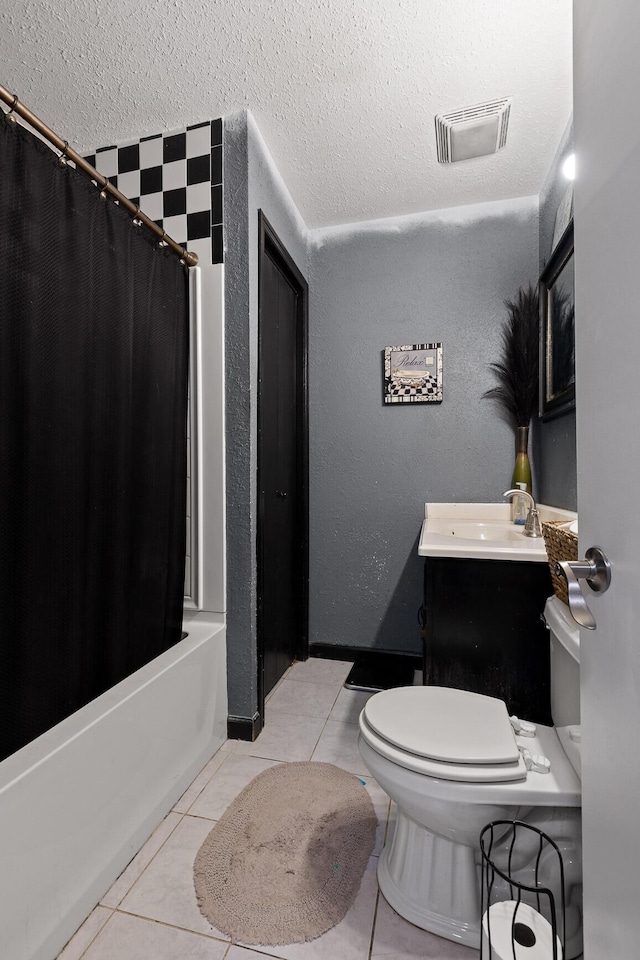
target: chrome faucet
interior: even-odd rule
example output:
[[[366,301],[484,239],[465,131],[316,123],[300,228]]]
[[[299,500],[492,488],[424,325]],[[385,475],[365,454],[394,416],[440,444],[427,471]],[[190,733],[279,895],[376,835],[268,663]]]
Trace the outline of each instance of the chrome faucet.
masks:
[[[540,538],[542,533],[539,515],[535,500],[532,495],[525,490],[517,489],[510,489],[503,494],[504,498],[518,496],[524,497],[527,501],[529,505],[529,510],[526,518],[524,530],[524,535],[528,537]]]

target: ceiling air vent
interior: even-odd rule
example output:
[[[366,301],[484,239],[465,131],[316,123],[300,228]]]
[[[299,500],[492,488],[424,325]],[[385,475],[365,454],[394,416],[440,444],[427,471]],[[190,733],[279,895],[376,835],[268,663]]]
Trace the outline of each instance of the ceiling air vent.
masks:
[[[491,154],[505,146],[512,99],[507,98],[489,102],[435,117],[438,162],[450,163]]]

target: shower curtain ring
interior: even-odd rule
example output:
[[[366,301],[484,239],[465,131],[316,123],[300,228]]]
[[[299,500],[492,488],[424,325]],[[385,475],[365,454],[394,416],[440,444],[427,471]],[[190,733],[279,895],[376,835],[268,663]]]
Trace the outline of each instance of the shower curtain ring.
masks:
[[[69,147],[69,142],[65,140],[64,143],[64,148],[62,152],[58,158],[58,163],[63,167],[67,165],[69,161],[69,159],[66,154]]]
[[[138,227],[142,226],[143,221],[139,218],[140,208],[141,210],[139,203],[136,207],[134,215],[132,221],[133,226]]]
[[[19,101],[17,95],[14,95],[13,101],[11,105],[9,113],[5,115],[5,120],[10,123],[15,124],[17,123],[17,118],[14,112],[15,108]]]
[[[108,197],[108,193],[106,189],[107,185],[110,182],[106,176],[102,185],[101,184],[101,189],[99,194],[100,200],[106,201]]]
[[[166,231],[163,229],[161,237],[158,243],[158,246],[162,248],[168,246],[168,245],[165,239],[164,239],[166,235]]]

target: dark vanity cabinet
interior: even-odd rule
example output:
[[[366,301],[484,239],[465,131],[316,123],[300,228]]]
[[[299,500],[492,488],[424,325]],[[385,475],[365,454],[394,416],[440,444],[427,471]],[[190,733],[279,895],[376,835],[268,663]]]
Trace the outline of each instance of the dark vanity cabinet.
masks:
[[[424,683],[468,690],[503,699],[510,714],[542,724],[550,724],[549,634],[542,618],[545,601],[553,592],[548,563],[425,557],[423,623]]]

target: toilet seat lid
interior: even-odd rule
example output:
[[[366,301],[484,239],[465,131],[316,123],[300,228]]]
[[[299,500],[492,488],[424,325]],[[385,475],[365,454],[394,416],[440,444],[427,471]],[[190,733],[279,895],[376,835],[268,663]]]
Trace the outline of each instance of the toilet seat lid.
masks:
[[[395,688],[383,691],[370,698],[363,711],[369,727],[380,737],[401,750],[420,757],[442,762],[477,765],[490,764],[512,764],[521,758],[504,701],[483,695],[451,688],[425,686]]]

